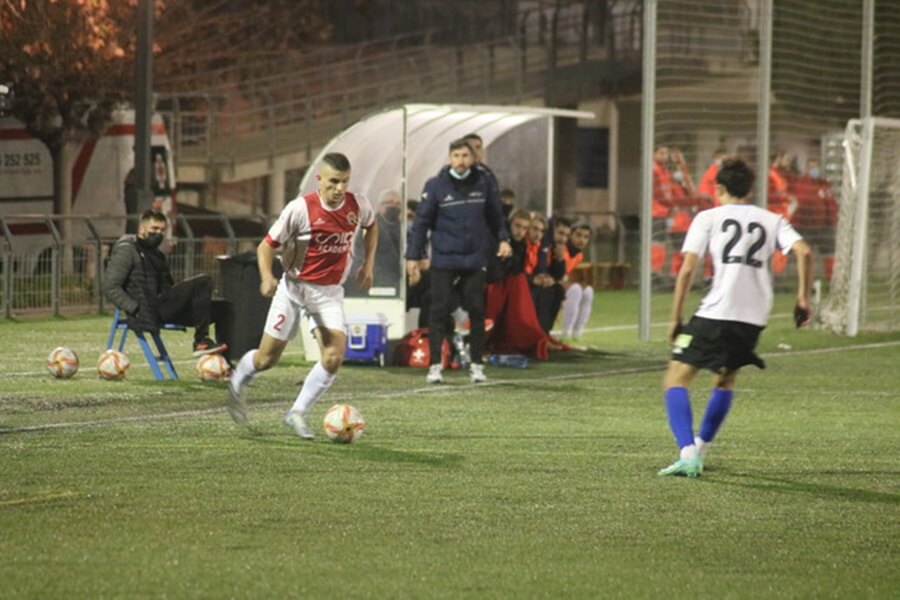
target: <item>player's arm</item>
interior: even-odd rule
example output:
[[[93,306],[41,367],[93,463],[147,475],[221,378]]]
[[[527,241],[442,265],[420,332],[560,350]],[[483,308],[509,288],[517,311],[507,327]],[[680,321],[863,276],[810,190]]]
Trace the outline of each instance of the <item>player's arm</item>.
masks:
[[[363,264],[360,268],[358,276],[358,281],[361,287],[365,289],[372,285],[374,278],[374,263],[378,240],[378,228],[377,221],[373,220],[372,225],[363,230],[364,256]]]
[[[257,246],[257,259],[261,279],[260,284],[260,294],[265,297],[273,297],[279,281],[275,277],[272,270],[272,265],[275,258],[275,248],[270,244],[268,236]]]
[[[425,257],[425,247],[428,230],[433,226],[438,208],[436,199],[437,195],[430,180],[423,191],[421,202],[417,210],[410,235],[407,240],[406,263],[406,268],[409,279],[409,285],[414,286],[418,284],[421,278],[422,261]]]
[[[797,257],[798,267],[797,271],[798,279],[798,285],[797,298],[794,312],[795,322],[798,328],[808,324],[811,320],[811,313],[809,300],[813,274],[812,263],[812,252],[810,246],[802,239],[795,242],[791,247],[791,251]]]
[[[699,258],[698,254],[691,252],[685,252],[683,255],[683,262],[676,279],[668,333],[669,339],[674,342],[682,327],[682,318],[685,301],[692,284],[695,270]]]

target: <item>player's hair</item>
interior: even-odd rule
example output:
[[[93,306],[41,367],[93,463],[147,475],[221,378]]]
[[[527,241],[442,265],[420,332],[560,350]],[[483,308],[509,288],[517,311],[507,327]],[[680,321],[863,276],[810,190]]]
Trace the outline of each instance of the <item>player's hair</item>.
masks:
[[[749,194],[753,186],[755,179],[755,173],[742,159],[726,159],[722,164],[716,176],[716,183],[723,186],[729,195],[735,198],[746,198]]]
[[[167,222],[167,218],[163,213],[153,209],[150,209],[145,211],[141,214],[140,221],[142,223],[150,221],[163,222]]]
[[[505,188],[500,191],[500,196],[503,198],[514,198],[516,197],[515,192],[511,189],[509,188]]]
[[[337,172],[345,172],[351,170],[351,165],[349,159],[344,154],[338,153],[328,153],[322,158],[322,162],[328,165]]]
[[[555,216],[553,219],[553,227],[554,231],[560,225],[571,228],[573,223],[568,219],[564,217],[559,216]]]
[[[532,219],[530,212],[525,209],[521,208],[514,208],[510,213],[508,217],[508,221],[510,224],[519,219],[524,219],[530,222]]]
[[[464,148],[468,149],[470,153],[474,153],[466,138],[459,138],[451,142],[449,146],[449,152],[453,153],[453,151],[464,147]]]
[[[531,213],[531,217],[532,221],[536,220],[541,222],[545,224],[545,228],[547,223],[547,218],[542,214],[536,211]]]
[[[581,220],[576,222],[572,225],[572,231],[583,229],[589,231],[587,232],[592,233],[592,229],[589,223],[585,221]]]
[[[472,133],[466,134],[462,139],[466,141],[476,140],[482,143],[483,143],[481,136],[476,133]]]

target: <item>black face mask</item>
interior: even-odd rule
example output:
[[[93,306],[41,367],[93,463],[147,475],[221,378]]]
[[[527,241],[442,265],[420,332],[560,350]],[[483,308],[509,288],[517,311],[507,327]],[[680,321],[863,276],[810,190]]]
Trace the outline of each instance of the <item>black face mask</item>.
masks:
[[[140,245],[144,248],[150,250],[158,248],[161,244],[164,238],[164,234],[160,233],[151,233],[145,238],[138,238],[137,240]]]
[[[387,207],[384,212],[384,217],[386,221],[393,223],[399,222],[400,208],[398,207]]]
[[[501,207],[503,214],[505,218],[508,218],[512,211],[514,207],[512,204],[502,204]]]

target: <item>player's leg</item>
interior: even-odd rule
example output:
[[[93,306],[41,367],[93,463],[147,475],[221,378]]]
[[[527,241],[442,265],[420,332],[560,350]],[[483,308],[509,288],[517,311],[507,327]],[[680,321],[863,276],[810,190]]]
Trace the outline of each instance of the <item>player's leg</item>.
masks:
[[[577,316],[572,333],[573,337],[577,339],[581,337],[588,321],[591,315],[594,292],[593,288],[586,285],[583,289],[577,312]]]
[[[307,416],[314,405],[324,396],[335,380],[337,371],[342,363],[346,347],[345,321],[342,304],[343,298],[343,289],[339,286],[308,287],[304,311],[309,319],[312,330],[320,351],[320,359],[307,374],[300,391],[292,406],[285,417],[285,421],[301,438],[311,439],[315,436],[307,423]]]
[[[563,307],[563,312],[561,332],[561,338],[570,338],[575,328],[575,324],[578,318],[578,314],[580,307],[583,291],[581,284],[577,283],[573,283],[566,291]]]
[[[690,477],[698,477],[702,471],[702,466],[694,440],[691,408],[688,387],[699,369],[695,366],[675,360],[671,360],[663,380],[664,396],[666,409],[670,427],[680,451],[679,459],[668,467],[659,471],[658,475],[684,475]]]
[[[702,461],[704,459],[709,444],[714,438],[730,409],[732,404],[734,387],[738,370],[725,370],[713,376],[713,387],[695,443]]]
[[[299,318],[299,306],[291,300],[285,284],[280,282],[269,309],[263,334],[258,348],[245,353],[238,362],[229,381],[229,397],[228,412],[238,424],[246,424],[248,409],[245,397],[245,387],[258,373],[274,366],[279,360],[287,344],[296,334]]]
[[[285,418],[285,422],[292,427],[299,436],[305,439],[311,439],[315,436],[307,423],[307,416],[312,408],[325,394],[335,381],[337,371],[342,363],[346,345],[346,335],[344,331],[317,327],[313,333],[316,338],[320,351],[321,358],[313,367],[305,378],[299,394]]]
[[[462,275],[461,285],[463,305],[469,314],[470,324],[470,330],[469,339],[471,360],[470,371],[470,382],[475,383],[481,383],[487,380],[484,373],[483,360],[485,345],[485,273],[482,269]]]
[[[438,384],[443,383],[442,368],[442,350],[444,338],[447,334],[450,310],[455,307],[453,300],[452,281],[455,275],[452,271],[431,267],[431,313],[429,323],[429,340],[430,362],[429,370],[425,382]]]

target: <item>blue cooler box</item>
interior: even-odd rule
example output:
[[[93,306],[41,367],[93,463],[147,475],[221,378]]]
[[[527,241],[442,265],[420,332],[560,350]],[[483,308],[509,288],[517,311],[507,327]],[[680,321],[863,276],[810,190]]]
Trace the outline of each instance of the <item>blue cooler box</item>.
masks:
[[[346,316],[347,336],[347,342],[345,354],[345,360],[352,360],[372,362],[378,362],[379,366],[384,366],[387,349],[387,330],[389,325],[386,316],[381,313],[351,313]]]

